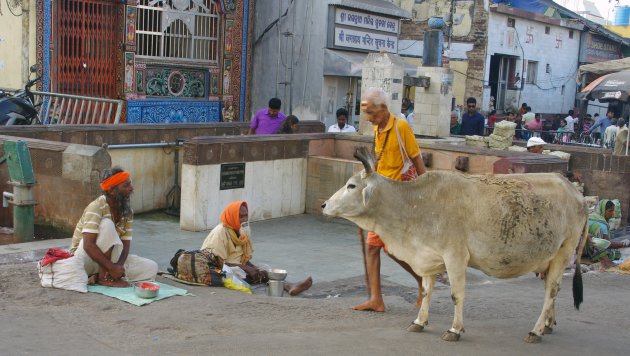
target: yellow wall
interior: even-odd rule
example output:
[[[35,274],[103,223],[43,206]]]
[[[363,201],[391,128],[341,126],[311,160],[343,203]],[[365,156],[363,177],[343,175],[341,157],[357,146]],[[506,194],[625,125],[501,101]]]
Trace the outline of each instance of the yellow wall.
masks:
[[[453,95],[455,99],[456,105],[464,105],[465,103],[466,75],[468,66],[468,61],[450,61],[449,66],[453,72]]]
[[[14,16],[6,6],[6,2],[3,1],[0,8],[2,15],[0,15],[0,88],[7,88],[16,89],[21,88],[28,79],[28,70],[23,70],[23,65],[29,66],[36,63],[36,9],[35,0],[23,1],[23,15],[18,17]],[[28,22],[28,50],[23,49],[23,26]]]
[[[607,29],[625,38],[630,38],[630,26],[605,26]]]

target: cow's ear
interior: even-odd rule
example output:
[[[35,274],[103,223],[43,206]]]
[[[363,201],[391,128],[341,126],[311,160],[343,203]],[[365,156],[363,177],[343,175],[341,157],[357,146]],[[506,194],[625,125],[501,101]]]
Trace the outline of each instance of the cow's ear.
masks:
[[[362,191],[363,201],[363,205],[366,206],[367,206],[369,201],[371,197],[373,192],[373,188],[372,185],[366,185],[366,186]]]

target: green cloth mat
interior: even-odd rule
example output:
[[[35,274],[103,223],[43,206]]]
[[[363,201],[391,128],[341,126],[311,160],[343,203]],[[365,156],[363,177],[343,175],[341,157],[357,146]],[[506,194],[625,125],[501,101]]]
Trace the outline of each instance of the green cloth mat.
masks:
[[[122,288],[118,288],[99,285],[88,285],[88,292],[101,294],[127,302],[137,306],[141,306],[159,300],[178,295],[183,296],[192,295],[186,290],[158,282],[153,282],[160,286],[159,292],[156,298],[148,299],[141,298],[135,295],[133,283],[131,287]]]

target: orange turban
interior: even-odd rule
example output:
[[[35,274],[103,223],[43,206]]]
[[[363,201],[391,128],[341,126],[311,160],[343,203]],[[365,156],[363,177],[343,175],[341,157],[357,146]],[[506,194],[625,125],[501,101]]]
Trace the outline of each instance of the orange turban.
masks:
[[[104,180],[100,183],[100,186],[103,191],[108,191],[118,185],[124,182],[129,178],[130,174],[129,172],[124,172],[124,171],[115,174]]]
[[[240,210],[241,206],[245,206],[247,209],[247,203],[243,201],[237,201],[231,203],[225,208],[220,217],[220,219],[224,226],[230,227],[232,230],[239,231],[241,227],[240,218]]]

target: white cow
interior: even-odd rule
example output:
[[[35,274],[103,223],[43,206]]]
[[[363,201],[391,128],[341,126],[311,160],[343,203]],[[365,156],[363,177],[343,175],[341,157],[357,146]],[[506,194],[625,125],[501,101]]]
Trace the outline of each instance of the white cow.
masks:
[[[496,278],[512,278],[531,272],[544,273],[545,297],[542,312],[534,327],[524,341],[540,343],[543,333],[551,333],[555,320],[554,302],[560,287],[563,272],[583,235],[579,250],[582,250],[587,230],[587,211],[581,194],[561,175],[552,173],[497,175],[468,175],[447,171],[430,171],[411,182],[395,181],[374,173],[373,158],[367,149],[359,148],[354,156],[364,164],[365,171],[355,175],[322,206],[324,214],[348,219],[366,230],[376,232],[393,255],[409,264],[417,274],[423,277],[424,296],[418,316],[407,330],[420,332],[427,325],[429,306],[436,274],[446,271],[449,277],[454,305],[454,319],[451,328],[442,335],[442,340],[457,341],[463,329],[463,311],[466,268],[470,266]],[[573,283],[574,304],[577,309],[582,301],[582,281],[578,255]]]

